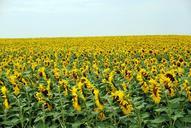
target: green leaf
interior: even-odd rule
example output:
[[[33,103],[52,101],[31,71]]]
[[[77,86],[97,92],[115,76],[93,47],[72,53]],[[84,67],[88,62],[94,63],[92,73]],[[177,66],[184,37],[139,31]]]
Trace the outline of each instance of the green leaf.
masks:
[[[149,114],[148,113],[144,113],[141,115],[142,119],[148,118],[149,116]]]
[[[155,109],[156,112],[166,112],[167,108],[163,107],[161,108]]]
[[[42,117],[37,117],[34,121],[34,123],[39,122],[41,119],[42,121]]]
[[[140,110],[141,109],[145,107],[145,106],[146,105],[142,104],[137,107],[136,108]]]
[[[13,124],[17,124],[19,121],[19,119],[18,118],[14,118],[9,121]]]
[[[156,124],[165,122],[167,120],[163,117],[158,117],[151,121],[152,123],[156,123]]]
[[[173,116],[172,119],[175,120],[176,120],[181,117],[184,117],[184,113],[180,113],[182,112],[178,113],[175,113],[177,114]]]
[[[181,118],[180,119],[181,121],[187,123],[191,123],[191,115],[187,115]]]
[[[3,121],[2,124],[6,125],[13,126],[19,123],[19,119],[18,118],[14,118],[12,119],[7,121]]]
[[[81,122],[76,122],[72,124],[72,128],[77,128],[83,123]]]

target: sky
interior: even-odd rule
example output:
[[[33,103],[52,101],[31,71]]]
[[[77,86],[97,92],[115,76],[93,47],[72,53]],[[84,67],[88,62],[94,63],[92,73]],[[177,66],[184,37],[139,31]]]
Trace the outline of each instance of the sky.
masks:
[[[102,36],[125,35],[144,35],[175,34],[182,34],[191,35],[191,0],[0,0],[0,38],[33,37],[51,37],[84,36]]]

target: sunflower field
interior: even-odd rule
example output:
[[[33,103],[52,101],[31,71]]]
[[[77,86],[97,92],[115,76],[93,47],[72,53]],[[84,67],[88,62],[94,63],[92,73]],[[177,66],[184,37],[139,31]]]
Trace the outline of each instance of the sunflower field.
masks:
[[[8,127],[21,128],[55,128],[59,127],[64,128],[160,128],[186,128],[191,127],[191,36],[123,36],[119,37],[92,37],[70,38],[49,38],[27,39],[0,39],[0,128]]]

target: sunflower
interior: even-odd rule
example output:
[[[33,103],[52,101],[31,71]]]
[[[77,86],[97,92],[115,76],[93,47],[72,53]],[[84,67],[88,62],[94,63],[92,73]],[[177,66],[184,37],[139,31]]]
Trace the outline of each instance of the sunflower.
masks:
[[[144,93],[148,93],[149,89],[149,85],[145,82],[144,81],[142,85],[141,83],[141,89],[142,89]]]
[[[15,75],[11,75],[10,77],[9,75],[9,80],[11,84],[15,85],[16,83],[17,76]]]
[[[83,87],[84,85],[81,81],[77,83],[77,86],[80,93],[80,96],[85,102],[86,98],[84,96],[83,91]]]
[[[122,85],[121,85],[124,91],[127,91],[128,85],[127,83],[123,82]]]
[[[84,77],[86,81],[85,80],[85,85],[87,89],[92,90],[93,90],[94,86],[88,79]]]
[[[148,78],[148,74],[145,69],[140,69],[138,73],[137,72],[137,77],[136,77],[140,84],[142,84],[142,83],[145,81],[143,80]]]
[[[133,108],[131,103],[130,105],[130,102],[124,100],[120,102],[120,107],[123,112],[125,115],[128,115],[132,112]]]
[[[38,69],[38,72],[39,76],[44,78],[45,80],[46,78],[45,67],[42,67]]]
[[[6,87],[7,86],[2,86],[1,89],[1,91],[4,97],[6,96],[8,91]]]
[[[170,78],[164,75],[157,75],[160,77],[159,80],[161,85],[164,85],[165,89],[169,90],[168,91],[168,93],[171,97],[175,95],[175,92],[174,87],[175,89],[174,85],[175,85],[171,80]]]
[[[124,92],[120,90],[116,91],[114,93],[112,92],[111,94],[118,103],[122,111],[125,115],[129,115],[133,109],[132,105],[129,100],[127,100],[125,99],[130,97],[128,95],[126,96]]]
[[[59,79],[60,75],[60,72],[58,68],[54,68],[53,71],[54,77],[57,79]]]
[[[185,91],[189,101],[191,102],[191,89],[189,85],[188,80],[185,80],[183,84],[183,90]]]
[[[42,93],[41,92],[37,92],[34,97],[35,97],[37,101],[41,103],[45,103],[45,101]]]
[[[113,72],[110,72],[109,76],[109,80],[108,78],[110,84],[114,83],[113,82],[114,77],[115,73],[115,71],[111,71]]]
[[[150,87],[151,97],[155,103],[158,103],[156,104],[160,103],[161,97],[160,96],[161,90],[160,85],[156,82],[157,81],[152,79],[148,82],[150,83]]]
[[[98,116],[99,120],[103,121],[104,119],[105,121],[106,117],[104,113],[105,112],[99,112]]]
[[[48,79],[47,81],[47,85],[46,89],[48,92],[49,99],[51,96],[51,79]]]
[[[75,110],[80,111],[81,111],[81,108],[78,102],[77,88],[76,87],[72,87],[72,91],[71,89],[73,98],[72,100],[73,102],[73,106]]]
[[[5,109],[9,109],[10,107],[9,103],[7,98],[5,98],[3,102],[4,107]]]
[[[191,69],[189,69],[189,77],[191,77]]]
[[[18,86],[19,85],[15,85],[13,89],[14,90],[14,94],[17,96],[20,92],[20,90]]]
[[[38,89],[41,93],[42,92],[46,91],[46,87],[42,84],[39,84]]]
[[[102,111],[104,107],[100,102],[99,99],[99,90],[95,88],[94,87],[94,91],[93,92],[95,96],[95,101],[96,105],[100,111]]]
[[[164,75],[172,81],[170,82],[174,82],[175,80],[175,71],[173,70],[169,71]]]
[[[133,76],[132,75],[132,71],[125,69],[124,72],[125,79],[126,79],[130,81],[131,80]]]
[[[184,72],[184,68],[178,67],[177,70],[177,72],[179,76],[183,76]]]

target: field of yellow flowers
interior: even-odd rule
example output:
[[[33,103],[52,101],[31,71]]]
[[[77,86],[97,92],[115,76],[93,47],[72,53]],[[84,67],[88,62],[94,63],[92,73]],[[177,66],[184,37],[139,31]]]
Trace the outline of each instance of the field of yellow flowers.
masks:
[[[49,127],[54,128],[58,127],[69,128],[101,128],[103,127],[110,128],[182,128],[191,127],[191,36],[123,36],[121,37],[94,37],[72,38],[50,38],[28,39],[0,39],[0,127],[13,127],[17,128],[40,127],[44,128]]]

